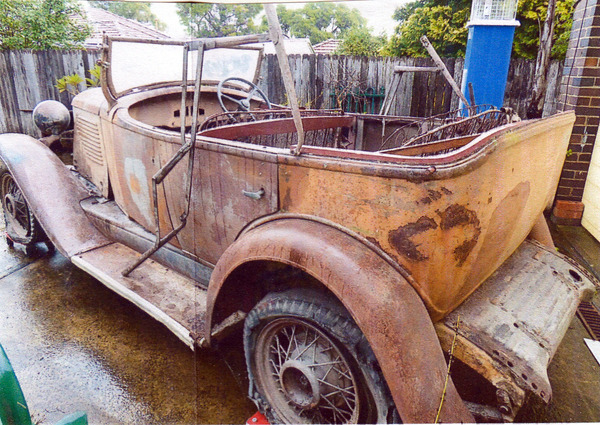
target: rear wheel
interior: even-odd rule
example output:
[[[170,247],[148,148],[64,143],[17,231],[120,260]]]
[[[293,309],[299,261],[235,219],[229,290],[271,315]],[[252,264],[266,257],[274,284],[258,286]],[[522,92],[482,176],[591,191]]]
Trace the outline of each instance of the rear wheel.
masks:
[[[7,239],[10,246],[14,242],[25,245],[26,248],[31,248],[38,242],[44,240],[44,233],[23,195],[12,176],[8,171],[4,171],[0,176],[0,195],[5,219]]]
[[[251,394],[271,422],[300,423],[366,423],[393,420],[391,414],[394,410],[390,395],[374,355],[361,331],[340,303],[315,291],[304,289],[293,289],[284,292],[267,295],[247,316],[244,332],[244,342],[251,384]]]

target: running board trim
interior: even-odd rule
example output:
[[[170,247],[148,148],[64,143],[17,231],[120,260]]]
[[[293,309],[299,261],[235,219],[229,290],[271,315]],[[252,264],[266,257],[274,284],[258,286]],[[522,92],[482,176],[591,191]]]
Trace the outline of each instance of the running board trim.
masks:
[[[190,334],[189,330],[169,316],[157,307],[133,291],[127,288],[118,281],[77,255],[70,258],[72,263],[98,280],[111,290],[128,300],[145,312],[164,325],[192,350],[194,349],[194,341]]]

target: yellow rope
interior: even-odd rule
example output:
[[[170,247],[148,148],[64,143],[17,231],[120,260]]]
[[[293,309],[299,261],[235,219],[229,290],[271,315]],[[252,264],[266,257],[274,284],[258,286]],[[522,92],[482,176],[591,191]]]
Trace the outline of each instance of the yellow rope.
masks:
[[[439,419],[441,414],[441,412],[445,398],[448,383],[450,375],[450,371],[452,363],[454,350],[458,333],[458,330],[460,322],[460,314],[457,319],[456,327],[455,329],[455,333],[452,344],[450,354],[447,371],[442,396],[436,417],[434,423],[439,423]]]

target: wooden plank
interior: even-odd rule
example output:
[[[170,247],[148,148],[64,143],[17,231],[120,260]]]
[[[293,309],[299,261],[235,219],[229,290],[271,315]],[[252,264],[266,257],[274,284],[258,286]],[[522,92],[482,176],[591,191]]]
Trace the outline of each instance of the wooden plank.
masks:
[[[454,71],[453,76],[459,87],[462,87],[462,83],[464,67],[464,59],[460,58],[455,61]],[[452,92],[450,107],[450,111],[455,110],[459,108],[460,99],[456,93]],[[475,98],[476,102],[477,100],[476,96]]]
[[[554,114],[557,110],[557,105],[559,97],[560,84],[562,73],[563,63],[558,61],[552,61],[548,73],[547,80],[548,84],[542,116],[548,116]]]
[[[0,127],[3,132],[19,132],[21,126],[20,121],[19,108],[13,80],[12,78],[0,78],[0,93],[3,93],[0,97],[0,107],[2,107],[3,113],[3,123]],[[0,51],[0,75],[6,76],[8,75],[12,75],[12,68],[10,64],[10,51]]]
[[[315,96],[314,103],[313,107],[317,109],[322,109],[326,107],[326,97],[325,88],[327,87],[324,82],[325,80],[326,69],[325,68],[325,57],[322,55],[316,55],[315,62],[315,68],[316,66],[314,83],[315,89]]]
[[[306,55],[306,64],[308,68],[308,73],[304,75],[308,75],[308,96],[307,105],[311,108],[315,107],[316,100],[319,95],[317,85],[317,68],[316,59],[315,55]]]
[[[32,109],[40,100],[55,99],[69,106],[70,96],[60,92],[54,87],[57,79],[76,72],[83,77],[89,77],[88,73],[99,57],[99,51],[77,51],[73,52],[55,51],[12,51],[0,53],[0,74],[14,77],[0,81],[0,131],[26,132],[38,137],[38,131],[32,125],[30,116],[20,109]],[[404,66],[433,65],[429,59],[364,57],[356,57],[329,55],[309,55],[305,57],[293,56],[289,58],[297,85],[297,93],[304,106],[323,108],[335,107],[330,95],[339,84],[350,89],[372,87],[378,90],[382,87],[389,93],[394,66]],[[437,77],[431,80],[411,72],[405,72],[391,103],[390,114],[423,116],[458,109],[458,97],[449,91],[447,84],[441,84]],[[519,115],[524,116],[531,91],[534,62],[529,60],[513,59],[510,66],[504,104],[513,107]],[[275,55],[267,54],[261,65],[259,86],[264,89],[271,102],[286,103],[286,95]],[[555,113],[563,65],[556,61],[551,64],[548,79],[549,84],[543,115]],[[464,66],[464,59],[446,59],[447,66],[460,87]]]

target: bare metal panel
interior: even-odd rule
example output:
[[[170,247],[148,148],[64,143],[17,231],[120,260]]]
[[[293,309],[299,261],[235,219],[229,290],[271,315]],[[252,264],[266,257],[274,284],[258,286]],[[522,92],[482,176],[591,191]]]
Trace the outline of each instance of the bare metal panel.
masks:
[[[595,280],[588,272],[574,264],[571,260],[536,243],[527,240],[517,250],[491,277],[459,307],[444,319],[444,324],[453,330],[460,317],[458,334],[465,337],[490,355],[520,387],[537,394],[546,402],[550,400],[552,392],[547,374],[547,368],[563,337],[581,300],[593,294]]]

